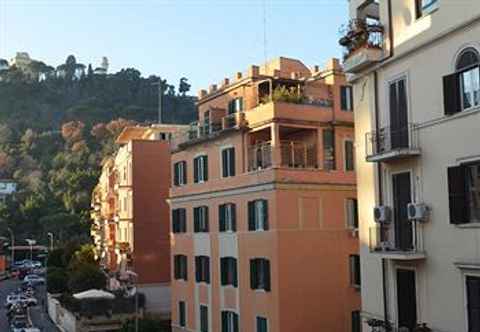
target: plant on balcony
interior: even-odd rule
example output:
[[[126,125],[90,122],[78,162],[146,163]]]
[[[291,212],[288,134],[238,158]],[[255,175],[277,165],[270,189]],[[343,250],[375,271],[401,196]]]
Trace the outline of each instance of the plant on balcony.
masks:
[[[282,85],[276,87],[272,92],[271,96],[266,96],[262,99],[262,103],[266,103],[271,101],[276,102],[282,102],[300,104],[304,103],[306,100],[306,98],[300,90],[296,87],[289,87]]]
[[[364,48],[381,48],[383,41],[383,27],[380,23],[372,22],[367,22],[366,20],[358,19],[354,19],[340,29],[340,32],[342,36],[339,41],[340,45],[346,48],[345,57],[349,57],[353,53],[359,49]]]
[[[422,324],[418,324],[413,331],[414,332],[432,332],[432,329],[429,328],[426,323],[420,323]]]
[[[374,318],[367,320],[367,325],[373,329],[371,330],[375,332],[378,331],[383,331],[387,332],[392,331],[392,327],[390,323],[387,321],[376,319],[372,319]]]

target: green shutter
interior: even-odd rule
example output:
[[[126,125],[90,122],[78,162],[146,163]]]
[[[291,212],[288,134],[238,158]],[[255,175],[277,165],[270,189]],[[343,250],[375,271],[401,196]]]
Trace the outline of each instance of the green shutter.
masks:
[[[228,155],[229,161],[229,176],[235,176],[235,149],[230,147]]]
[[[194,165],[194,182],[197,183],[199,182],[199,157],[195,158],[194,159],[193,161]]]
[[[269,225],[268,208],[268,201],[266,200],[262,200],[262,206],[264,218],[264,230],[269,230]]]
[[[249,201],[248,204],[248,230],[250,231],[254,231],[255,229],[255,201]]]
[[[467,175],[467,171],[466,166],[460,164],[460,166],[448,168],[448,185],[449,201],[450,223],[455,224],[460,224],[468,222],[468,200],[466,179]]]
[[[205,156],[202,158],[204,167],[203,168],[204,173],[203,175],[203,179],[204,181],[208,181],[208,156]]]
[[[258,285],[257,287],[257,260],[255,259],[250,259],[250,277],[251,289],[257,289]]]
[[[236,258],[232,258],[233,273],[234,277],[233,283],[234,287],[238,287],[238,277],[237,264],[237,260]]]
[[[223,204],[219,206],[218,214],[219,224],[219,230],[220,232],[224,232],[226,231],[226,227],[225,222],[226,224],[225,217],[225,204]]]
[[[271,289],[270,264],[269,260],[265,259],[263,261],[264,276],[265,280],[264,282],[265,286],[265,291],[270,291]]]
[[[236,232],[236,205],[232,203],[231,205],[231,209],[232,225],[232,231]]]

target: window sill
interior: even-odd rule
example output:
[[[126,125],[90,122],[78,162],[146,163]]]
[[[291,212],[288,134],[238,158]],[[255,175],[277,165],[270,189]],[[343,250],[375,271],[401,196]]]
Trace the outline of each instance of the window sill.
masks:
[[[230,285],[222,285],[222,288],[225,289],[232,289],[234,290],[238,288],[239,287],[237,287],[233,285],[229,284]]]
[[[480,222],[474,222],[474,223],[456,224],[455,227],[461,229],[465,229],[480,228]]]
[[[254,292],[257,293],[262,294],[266,294],[270,292],[271,291],[264,290],[266,289],[255,289]]]

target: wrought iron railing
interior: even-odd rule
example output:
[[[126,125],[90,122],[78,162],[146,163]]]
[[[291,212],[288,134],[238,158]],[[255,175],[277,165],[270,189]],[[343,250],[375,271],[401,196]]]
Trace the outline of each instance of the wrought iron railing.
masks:
[[[383,47],[384,37],[384,27],[378,22],[365,19],[351,19],[349,23],[343,26],[339,32],[343,35],[339,41],[340,45],[345,48],[344,59],[346,59],[358,50],[365,48],[375,48],[380,49]]]
[[[261,143],[251,146],[248,150],[248,170],[250,171],[268,168],[274,164],[282,167],[295,168],[318,168],[317,157],[317,146],[318,145],[295,141],[281,141],[279,146],[273,147],[270,142]],[[275,160],[274,151],[278,151],[279,160]]]
[[[248,150],[248,171],[251,171],[268,168],[272,166],[272,147],[270,142],[261,143],[251,146]]]
[[[394,129],[391,127],[385,127],[377,131],[370,132],[366,134],[366,154],[367,158],[397,150],[401,150],[406,149],[415,150],[419,149],[418,129],[415,124],[408,124],[402,128]]]
[[[369,248],[371,253],[400,253],[411,254],[424,253],[423,225],[421,222],[404,220],[400,222],[404,225],[395,227],[394,223],[381,226],[379,225],[369,228]]]

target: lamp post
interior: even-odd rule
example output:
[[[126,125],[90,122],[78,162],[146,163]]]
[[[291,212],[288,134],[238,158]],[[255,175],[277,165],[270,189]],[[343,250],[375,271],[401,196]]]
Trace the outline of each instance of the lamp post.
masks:
[[[33,245],[37,244],[36,243],[36,240],[30,239],[25,239],[25,240],[28,244],[30,247],[30,260],[33,261]]]
[[[54,236],[52,232],[48,232],[47,234],[49,238],[50,242],[50,251],[53,251]]]

